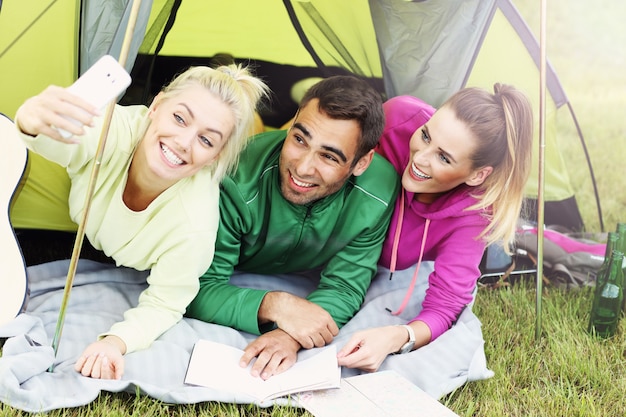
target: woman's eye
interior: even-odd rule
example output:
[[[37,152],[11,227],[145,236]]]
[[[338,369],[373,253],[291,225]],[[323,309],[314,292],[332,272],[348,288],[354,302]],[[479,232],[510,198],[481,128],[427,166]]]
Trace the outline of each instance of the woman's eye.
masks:
[[[184,119],[179,115],[175,113],[174,116],[175,120],[179,123],[184,123]]]
[[[422,138],[425,143],[430,143],[430,137],[429,137],[427,132],[423,129],[422,130]]]
[[[439,156],[442,161],[447,164],[450,164],[450,160],[449,159],[445,154],[441,153],[440,152]]]
[[[211,147],[213,147],[213,145],[209,138],[208,138],[204,136],[200,136],[200,141],[205,145]]]

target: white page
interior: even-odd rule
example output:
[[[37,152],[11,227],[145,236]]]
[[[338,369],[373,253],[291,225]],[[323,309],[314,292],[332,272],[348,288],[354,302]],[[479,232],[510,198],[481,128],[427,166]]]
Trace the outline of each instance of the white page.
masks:
[[[381,371],[342,379],[340,389],[315,391],[300,393],[297,397],[298,404],[317,417],[343,417],[347,416],[372,417],[389,417],[404,416],[427,417],[460,417],[405,378],[393,371]]]
[[[251,376],[250,372],[253,362],[246,368],[239,367],[239,362],[244,351],[231,346],[205,340],[199,340],[194,347],[188,368],[185,383],[203,386],[222,391],[246,394],[260,400],[266,400],[290,393],[313,389],[339,387],[340,375],[340,369],[337,364],[335,347],[319,348],[319,352],[307,359],[296,362],[290,369],[265,381],[258,377]]]

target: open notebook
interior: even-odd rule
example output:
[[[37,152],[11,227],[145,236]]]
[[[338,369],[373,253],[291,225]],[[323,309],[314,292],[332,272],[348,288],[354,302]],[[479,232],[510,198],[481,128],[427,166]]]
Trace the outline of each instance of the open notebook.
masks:
[[[340,369],[337,363],[335,346],[314,349],[318,352],[306,359],[299,360],[288,370],[267,380],[252,376],[250,372],[252,363],[246,368],[240,367],[239,362],[244,352],[237,348],[227,345],[206,340],[200,340],[194,345],[184,383],[207,387],[221,391],[247,395],[261,402],[299,392],[306,391],[340,387]]]

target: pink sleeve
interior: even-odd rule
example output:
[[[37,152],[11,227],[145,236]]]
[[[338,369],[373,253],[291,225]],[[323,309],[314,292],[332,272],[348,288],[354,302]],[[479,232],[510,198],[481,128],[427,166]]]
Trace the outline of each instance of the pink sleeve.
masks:
[[[485,226],[484,222],[479,221],[457,226],[449,236],[441,241],[435,260],[435,268],[429,277],[429,285],[420,312],[412,321],[419,320],[425,322],[431,330],[431,341],[433,341],[452,326],[466,305],[472,301],[472,295],[480,274],[479,265],[482,258],[485,246],[484,241],[476,239]]]

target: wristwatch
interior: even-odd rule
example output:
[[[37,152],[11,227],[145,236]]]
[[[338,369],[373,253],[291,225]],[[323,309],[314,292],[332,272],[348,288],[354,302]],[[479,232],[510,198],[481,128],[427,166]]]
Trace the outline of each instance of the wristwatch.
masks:
[[[407,343],[406,343],[396,352],[394,353],[399,354],[404,354],[410,352],[413,348],[415,344],[415,335],[413,330],[411,326],[406,324],[404,325],[397,325],[403,327],[407,330],[407,331],[409,335],[409,339]]]

